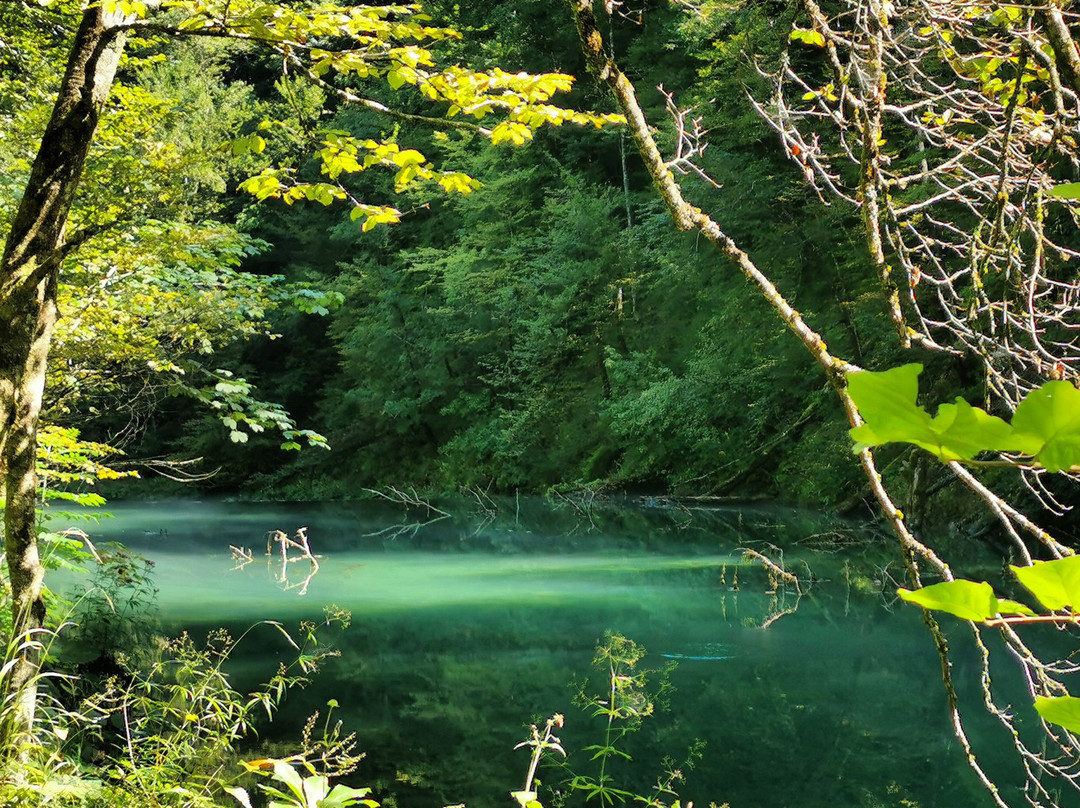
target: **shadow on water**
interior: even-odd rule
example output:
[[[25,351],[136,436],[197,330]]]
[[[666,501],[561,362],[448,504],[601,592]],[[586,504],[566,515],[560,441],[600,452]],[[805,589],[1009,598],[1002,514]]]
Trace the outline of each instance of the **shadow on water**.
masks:
[[[639,793],[654,784],[666,755],[678,758],[696,737],[707,741],[706,753],[682,789],[684,799],[744,806],[913,806],[949,808],[986,803],[949,729],[940,682],[940,664],[916,609],[894,605],[888,573],[897,568],[890,540],[805,512],[776,509],[699,508],[633,503],[601,507],[586,503],[557,507],[530,500],[513,500],[446,517],[384,504],[240,504],[179,502],[123,504],[92,534],[95,541],[121,541],[154,560],[160,617],[167,626],[197,632],[224,624],[240,630],[256,621],[318,619],[324,604],[350,609],[354,625],[334,640],[342,656],[328,663],[311,688],[292,696],[262,739],[279,751],[330,697],[368,755],[352,781],[373,786],[404,808],[503,805],[524,776],[528,754],[512,748],[527,735],[527,724],[558,711],[567,714],[563,743],[583,767],[587,754],[573,751],[598,742],[598,723],[572,706],[570,682],[586,677],[597,641],[613,630],[649,648],[648,666],[676,662],[669,710],[651,718],[630,745],[634,758],[622,776]],[[293,584],[304,577],[307,562],[293,561],[283,575],[279,556],[264,556],[268,531],[293,532],[304,526],[319,563],[302,596]],[[269,631],[247,646],[233,675],[238,682],[265,677],[289,649]],[[792,587],[778,587],[761,565],[745,562],[740,548],[751,546],[779,560],[811,586],[801,599]],[[1014,776],[1007,755],[987,763],[1005,778]],[[231,547],[251,552],[247,563]],[[975,663],[960,656],[958,670]]]

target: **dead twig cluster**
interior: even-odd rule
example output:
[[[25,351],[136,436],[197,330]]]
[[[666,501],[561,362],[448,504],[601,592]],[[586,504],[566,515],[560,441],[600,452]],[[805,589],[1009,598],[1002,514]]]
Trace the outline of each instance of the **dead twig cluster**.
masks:
[[[1048,0],[1029,5],[989,4],[967,0],[923,0],[899,5],[880,0],[845,0],[839,12],[827,17],[814,0],[801,0],[804,15],[792,32],[792,52],[771,69],[758,68],[774,89],[771,98],[751,101],[779,135],[785,151],[822,197],[841,199],[861,208],[872,259],[888,297],[890,314],[901,342],[979,358],[994,398],[1010,407],[1046,379],[1076,378],[1080,370],[1080,287],[1074,264],[1079,255],[1073,238],[1080,211],[1076,202],[1052,196],[1053,188],[1080,170],[1080,81],[1068,80],[1046,22],[1049,14],[1073,20]],[[821,55],[806,68],[807,48]]]
[[[843,0],[826,15],[815,0],[800,0],[800,15],[791,32],[791,48],[775,66],[758,68],[773,90],[770,97],[751,100],[778,135],[786,153],[822,198],[843,201],[860,208],[869,252],[900,342],[976,359],[983,369],[989,405],[1011,410],[1030,391],[1047,380],[1080,378],[1080,275],[1075,269],[1080,206],[1054,189],[1080,172],[1080,54],[1071,31],[1079,19],[1050,0],[1021,4],[991,4],[967,0]],[[979,627],[971,627],[982,658],[982,687],[986,709],[1008,730],[1027,775],[1027,798],[1033,805],[1053,803],[1047,775],[1080,791],[1080,747],[1072,736],[1047,726],[1048,741],[1033,749],[1015,725],[1009,705],[1000,704],[990,686],[990,655]],[[948,469],[988,507],[1010,538],[1020,564],[1041,555],[1059,558],[1073,553],[964,466],[951,462]],[[1032,697],[1064,694],[1060,676],[1073,665],[1062,661],[1045,662],[1007,625],[1001,632],[1013,656],[1021,663]],[[974,772],[1000,807],[1006,803],[972,750],[961,720],[945,639],[933,617],[926,618],[938,646],[954,729]],[[1030,490],[1052,511],[1065,510],[1044,484],[1045,474],[1030,472],[1023,477]],[[934,563],[942,579],[953,578],[946,565]]]
[[[299,589],[298,595],[305,596],[311,582],[320,569],[319,557],[312,552],[307,534],[308,527],[299,527],[292,538],[282,530],[271,530],[267,535],[266,553],[267,565],[276,583],[281,584],[284,590]],[[254,561],[253,549],[230,545],[230,549],[234,563],[234,570],[242,570]],[[309,566],[304,577],[294,583],[289,576],[289,565],[301,561],[307,561]],[[274,568],[275,552],[280,558],[280,567]],[[298,550],[298,556],[291,553]]]

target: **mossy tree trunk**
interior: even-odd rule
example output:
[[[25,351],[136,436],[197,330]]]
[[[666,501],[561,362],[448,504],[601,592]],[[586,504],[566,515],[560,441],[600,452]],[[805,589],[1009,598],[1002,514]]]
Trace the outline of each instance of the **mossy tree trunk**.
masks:
[[[84,12],[75,38],[53,111],[44,133],[0,262],[0,498],[4,501],[5,553],[11,581],[14,619],[13,643],[19,648],[4,682],[6,702],[3,743],[9,755],[16,747],[17,740],[32,730],[41,657],[35,641],[44,623],[43,570],[37,544],[36,510],[38,481],[36,471],[37,429],[45,383],[47,358],[58,314],[56,300],[59,267],[65,253],[67,220],[105,101],[110,91],[125,38],[118,26],[124,18],[98,6]]]

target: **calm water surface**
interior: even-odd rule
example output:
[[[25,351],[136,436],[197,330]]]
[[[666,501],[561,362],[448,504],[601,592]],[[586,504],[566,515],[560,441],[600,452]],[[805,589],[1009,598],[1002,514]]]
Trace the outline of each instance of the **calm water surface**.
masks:
[[[601,505],[511,501],[456,506],[448,516],[386,504],[240,504],[173,502],[114,505],[114,517],[90,529],[94,542],[121,541],[153,559],[159,620],[168,628],[202,632],[225,623],[236,631],[265,618],[291,625],[320,616],[331,603],[352,611],[354,625],[332,640],[342,656],[328,662],[312,687],[291,697],[263,738],[274,745],[297,737],[306,717],[333,697],[348,730],[355,730],[367,755],[352,783],[376,786],[383,802],[413,808],[508,806],[507,792],[521,787],[529,754],[512,748],[527,735],[527,724],[559,711],[568,717],[561,736],[575,766],[586,770],[590,754],[576,751],[601,740],[601,724],[571,704],[573,681],[587,678],[596,643],[611,630],[647,647],[646,667],[677,661],[668,709],[659,711],[628,744],[634,760],[616,772],[624,784],[643,792],[663,772],[663,757],[679,758],[696,738],[706,742],[704,756],[686,776],[681,795],[700,806],[728,802],[733,808],[871,806],[942,808],[990,804],[964,762],[947,720],[938,660],[917,609],[896,604],[887,576],[903,577],[890,539],[805,513],[775,509],[691,508],[651,501]],[[241,682],[268,677],[288,649],[274,630],[264,627],[250,634],[234,676]],[[986,764],[1006,784],[1016,778],[1007,743],[977,712],[977,692],[964,690]],[[311,564],[265,557],[268,531],[305,529],[320,568],[303,586]],[[794,590],[774,589],[763,567],[742,560],[745,546],[766,552],[814,585],[800,598]],[[975,665],[961,653],[955,663],[960,682],[975,680]],[[974,570],[995,568],[997,561],[971,552],[964,560]],[[252,550],[254,562],[238,565],[229,545]],[[556,784],[561,773],[541,770],[541,779]],[[1005,670],[1001,687],[1016,687]]]

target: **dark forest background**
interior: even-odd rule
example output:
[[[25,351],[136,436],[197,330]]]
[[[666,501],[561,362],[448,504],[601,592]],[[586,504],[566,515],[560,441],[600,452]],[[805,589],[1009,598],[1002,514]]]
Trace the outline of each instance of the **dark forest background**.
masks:
[[[218,472],[188,486],[188,492],[282,499],[338,498],[389,485],[442,491],[543,492],[553,488],[764,498],[842,510],[856,508],[865,494],[840,405],[811,359],[752,288],[694,236],[675,232],[629,142],[619,128],[543,128],[526,147],[492,146],[479,137],[395,128],[361,108],[337,108],[314,90],[280,79],[280,64],[215,42],[161,44],[157,59],[128,68],[124,77],[174,101],[164,134],[207,160],[186,213],[238,224],[244,240],[243,271],[308,286],[304,296],[268,310],[271,336],[258,329],[215,345],[207,366],[225,368],[257,386],[261,398],[283,404],[299,426],[325,435],[332,449],[282,453],[280,434],[254,433],[239,444],[204,395],[156,395],[138,404],[144,388],[113,386],[109,406],[69,398],[55,385],[51,422],[80,427],[83,438],[119,445],[130,458],[200,459],[195,469]],[[608,39],[638,90],[661,140],[674,145],[662,90],[708,130],[708,148],[698,163],[711,180],[687,176],[688,192],[755,260],[837,353],[873,370],[897,364],[899,355],[854,208],[821,201],[747,99],[769,94],[754,67],[778,59],[791,26],[786,3],[711,3],[707,17],[661,2],[611,19]],[[471,174],[484,186],[468,196],[411,191],[395,204],[408,213],[398,225],[363,232],[338,206],[256,200],[235,189],[242,180],[287,152],[273,141],[263,154],[221,152],[221,141],[251,131],[267,116],[288,122],[297,145],[314,129],[340,129],[361,137],[396,135],[440,163]],[[442,44],[463,65],[572,73],[580,78],[564,105],[607,112],[611,103],[586,73],[568,15],[539,0],[466,6],[435,2],[428,13],[463,32],[462,40]],[[910,451],[887,450],[885,473],[904,480],[918,471]],[[391,195],[392,177],[366,172],[350,180],[367,196]],[[941,367],[933,375],[954,394],[971,390],[963,367]],[[118,483],[110,496],[158,495],[166,482]],[[318,179],[318,164],[296,157],[300,178]],[[383,86],[383,101],[410,104]],[[806,71],[821,57],[808,48]]]

